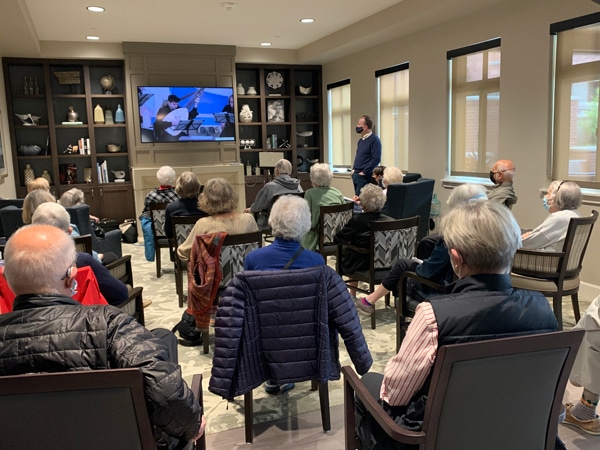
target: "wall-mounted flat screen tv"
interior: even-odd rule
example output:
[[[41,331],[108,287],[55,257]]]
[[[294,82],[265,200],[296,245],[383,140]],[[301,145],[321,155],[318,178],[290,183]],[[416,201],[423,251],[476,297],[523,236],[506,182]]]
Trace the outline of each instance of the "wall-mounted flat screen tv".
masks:
[[[235,121],[233,92],[232,88],[176,86],[139,86],[138,95],[141,135],[141,143],[163,142],[235,141]]]

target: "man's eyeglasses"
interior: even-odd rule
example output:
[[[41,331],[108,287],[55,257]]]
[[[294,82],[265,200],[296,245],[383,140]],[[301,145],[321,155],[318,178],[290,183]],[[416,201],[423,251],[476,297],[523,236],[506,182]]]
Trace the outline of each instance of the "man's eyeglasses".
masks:
[[[76,262],[73,262],[66,271],[64,275],[62,276],[61,280],[64,280],[70,277],[71,275],[72,269],[76,264]]]
[[[498,171],[492,171],[490,172],[496,174],[499,173],[503,173],[507,171],[511,171],[516,169],[513,168],[509,168],[511,169],[506,169]]]

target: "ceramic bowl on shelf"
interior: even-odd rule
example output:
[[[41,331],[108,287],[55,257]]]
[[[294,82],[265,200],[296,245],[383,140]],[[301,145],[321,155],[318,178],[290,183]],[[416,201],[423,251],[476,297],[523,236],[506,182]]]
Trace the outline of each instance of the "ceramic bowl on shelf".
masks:
[[[112,153],[116,153],[121,151],[122,147],[122,145],[111,144],[107,144],[106,148],[108,152]]]
[[[35,145],[20,145],[17,150],[17,154],[20,156],[37,156],[41,154],[43,150],[41,146]]]
[[[311,93],[312,89],[313,88],[309,86],[309,87],[298,86],[299,93],[303,95],[308,95]]]

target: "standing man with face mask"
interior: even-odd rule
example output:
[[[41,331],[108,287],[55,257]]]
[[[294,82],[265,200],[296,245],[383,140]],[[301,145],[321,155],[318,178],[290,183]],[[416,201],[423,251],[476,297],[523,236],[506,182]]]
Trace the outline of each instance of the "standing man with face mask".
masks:
[[[382,147],[379,137],[372,132],[373,122],[370,116],[364,115],[359,118],[356,128],[356,132],[360,134],[361,138],[358,142],[354,163],[352,169],[352,180],[354,185],[355,195],[358,196],[362,187],[370,183],[371,176],[374,168],[380,164]]]
[[[488,199],[503,204],[510,209],[517,202],[518,198],[515,193],[513,186],[513,180],[515,168],[514,162],[507,160],[498,160],[492,167],[489,174],[491,182],[495,184],[488,193]]]

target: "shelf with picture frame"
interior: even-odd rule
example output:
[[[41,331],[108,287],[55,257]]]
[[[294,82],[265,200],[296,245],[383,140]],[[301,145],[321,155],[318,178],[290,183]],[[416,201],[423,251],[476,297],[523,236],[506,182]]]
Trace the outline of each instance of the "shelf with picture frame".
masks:
[[[304,164],[305,160],[324,162],[323,127],[322,67],[317,65],[288,65],[237,63],[236,68],[236,85],[239,90],[236,96],[238,115],[242,105],[248,104],[253,113],[252,123],[238,123],[238,143],[250,139],[255,140],[255,145],[250,148],[240,144],[240,156],[242,164],[249,164],[254,168],[258,162],[258,154],[262,151],[280,151],[292,163],[294,170],[293,176],[308,180],[308,163]],[[277,134],[277,148],[273,148],[271,138]],[[297,133],[312,131],[312,135],[308,138]],[[253,87],[252,94],[248,93],[248,87]],[[278,147],[285,142],[289,147]],[[247,196],[253,193],[247,192]]]

